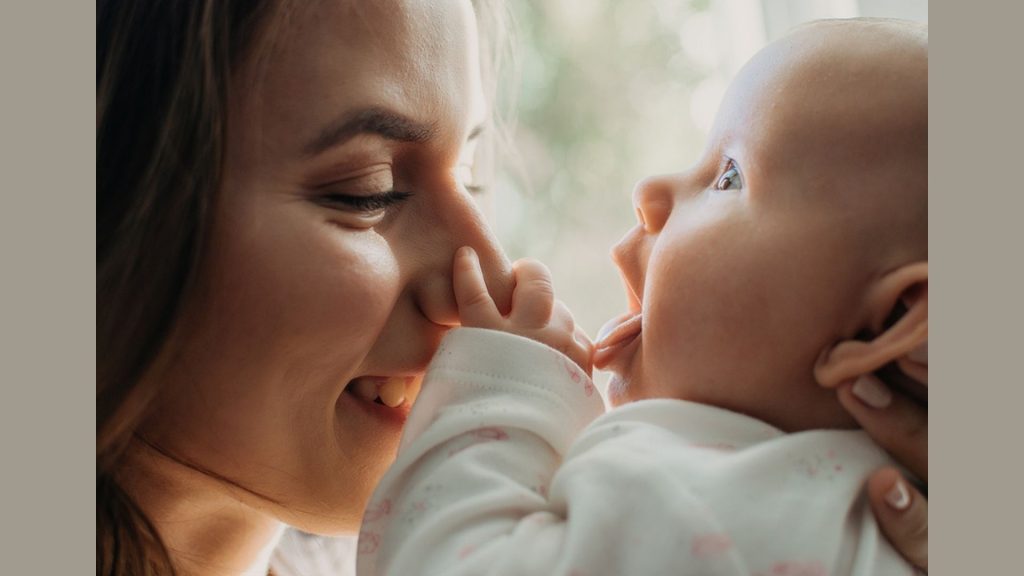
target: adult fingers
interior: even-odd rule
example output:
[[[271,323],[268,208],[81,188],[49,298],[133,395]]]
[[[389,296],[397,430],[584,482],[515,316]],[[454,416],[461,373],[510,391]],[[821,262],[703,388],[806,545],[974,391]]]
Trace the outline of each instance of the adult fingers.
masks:
[[[928,344],[927,340],[908,353],[907,357],[911,360],[927,367],[928,361]]]
[[[922,364],[907,357],[897,360],[897,365],[902,372],[907,376],[925,385],[928,383],[928,367],[927,363]]]
[[[472,247],[464,246],[457,251],[453,267],[453,289],[458,307],[462,325],[472,327],[483,327],[492,328],[503,319],[487,289],[478,257]]]
[[[876,376],[868,374],[860,377],[855,383],[843,383],[837,391],[840,402],[872,438],[904,466],[923,481],[927,482],[928,446],[927,423],[927,410],[903,394],[895,394]]]
[[[903,478],[898,471],[892,468],[884,468],[877,471],[869,478],[867,488],[870,502],[881,529],[891,543],[908,561],[924,570],[928,569],[928,520],[927,499]]]
[[[550,273],[547,267],[539,261],[532,259],[521,259],[513,264],[516,284],[513,292],[511,318],[518,325],[530,328],[537,328],[545,326],[551,318],[554,305],[554,292]]]

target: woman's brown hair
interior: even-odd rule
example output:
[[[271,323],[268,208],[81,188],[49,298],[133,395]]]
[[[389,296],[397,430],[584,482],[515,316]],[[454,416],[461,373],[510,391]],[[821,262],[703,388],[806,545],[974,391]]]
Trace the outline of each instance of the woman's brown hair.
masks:
[[[117,480],[125,451],[159,391],[158,379],[145,377],[175,355],[168,342],[196,285],[221,173],[224,152],[229,89],[244,68],[253,78],[263,52],[273,41],[272,23],[286,22],[291,3],[284,0],[99,0],[97,18],[97,575],[174,575],[172,561],[155,527]],[[494,87],[493,75],[504,54],[495,46],[507,47],[501,0],[475,0],[481,19],[485,76]]]
[[[156,395],[158,385],[144,377],[158,359],[168,353],[167,341],[195,283],[220,177],[225,138],[228,92],[232,74],[270,18],[271,2],[256,0],[100,0],[97,5],[97,564],[97,575],[174,574],[171,560],[154,526],[118,483],[117,474],[125,449]]]

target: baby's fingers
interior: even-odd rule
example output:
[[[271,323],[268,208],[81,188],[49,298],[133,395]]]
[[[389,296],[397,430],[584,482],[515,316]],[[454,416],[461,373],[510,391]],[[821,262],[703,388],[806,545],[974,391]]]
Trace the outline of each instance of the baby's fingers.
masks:
[[[551,318],[554,305],[554,292],[550,272],[544,264],[536,260],[530,259],[521,259],[513,264],[516,284],[513,293],[510,318],[515,325],[521,328],[540,328],[545,326]]]
[[[574,355],[569,356],[586,372],[587,376],[592,376],[593,368],[593,353],[594,349],[593,344],[589,337],[583,329],[579,327],[575,327],[573,340],[574,344]]]
[[[461,324],[468,327],[489,328],[495,328],[502,322],[502,317],[488,291],[478,257],[472,248],[465,246],[457,251],[453,267],[453,289],[459,310]]]
[[[562,301],[555,301],[550,322],[547,329],[559,335],[556,339],[559,344],[553,346],[571,359],[590,376],[592,371],[593,344],[585,332],[576,325],[571,312]]]

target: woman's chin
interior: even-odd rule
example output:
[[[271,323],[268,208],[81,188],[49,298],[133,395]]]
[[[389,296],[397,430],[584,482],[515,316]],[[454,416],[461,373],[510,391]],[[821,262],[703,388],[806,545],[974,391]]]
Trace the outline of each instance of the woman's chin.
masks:
[[[274,515],[282,522],[304,532],[325,536],[335,536],[350,535],[358,532],[362,516],[377,484],[391,460],[379,467],[375,461],[364,467],[354,460],[342,466],[330,477],[320,477],[318,484],[307,484],[304,489],[293,494],[294,498],[281,503]]]

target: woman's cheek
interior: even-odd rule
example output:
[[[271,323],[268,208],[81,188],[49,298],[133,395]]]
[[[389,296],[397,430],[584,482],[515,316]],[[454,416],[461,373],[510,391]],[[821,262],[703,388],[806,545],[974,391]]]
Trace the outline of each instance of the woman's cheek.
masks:
[[[326,222],[307,221],[300,226],[268,227],[247,242],[237,242],[220,260],[220,304],[228,309],[242,340],[255,340],[278,349],[263,351],[273,356],[284,353],[282,346],[298,357],[325,354],[335,358],[346,349],[345,357],[365,354],[366,340],[383,326],[400,290],[398,265],[386,242],[375,233],[340,230]]]
[[[325,322],[324,329],[335,334],[334,342],[350,338],[365,340],[380,332],[386,323],[402,291],[401,275],[397,259],[383,238],[375,234],[367,234],[356,238],[337,238],[323,261],[330,263],[318,268],[310,265],[307,292],[297,297],[308,303],[318,304],[305,307],[311,321]]]

